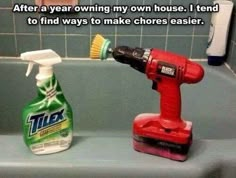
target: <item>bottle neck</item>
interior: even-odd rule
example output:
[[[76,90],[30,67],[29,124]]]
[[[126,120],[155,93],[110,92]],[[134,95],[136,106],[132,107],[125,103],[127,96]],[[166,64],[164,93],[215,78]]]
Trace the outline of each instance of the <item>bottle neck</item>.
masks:
[[[48,78],[47,79],[37,81],[37,88],[38,96],[41,97],[45,98],[46,96],[47,100],[52,100],[56,98],[57,97],[61,97],[59,98],[63,97],[63,93],[62,93],[60,85],[56,78],[54,74],[53,73],[52,77]],[[40,81],[40,85],[39,82],[39,81]]]
[[[50,66],[40,66],[39,68],[39,72],[36,76],[37,84],[37,86],[41,86],[44,82],[53,76],[53,68]]]

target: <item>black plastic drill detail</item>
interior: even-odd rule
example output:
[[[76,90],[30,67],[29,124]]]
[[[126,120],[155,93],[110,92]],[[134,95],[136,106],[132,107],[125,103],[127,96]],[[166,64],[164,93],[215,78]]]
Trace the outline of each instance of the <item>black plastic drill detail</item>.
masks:
[[[128,64],[133,68],[143,73],[145,73],[146,66],[147,60],[144,56],[143,58],[145,50],[141,48],[131,48],[127,46],[119,46],[114,49],[112,54],[115,60],[121,63]]]

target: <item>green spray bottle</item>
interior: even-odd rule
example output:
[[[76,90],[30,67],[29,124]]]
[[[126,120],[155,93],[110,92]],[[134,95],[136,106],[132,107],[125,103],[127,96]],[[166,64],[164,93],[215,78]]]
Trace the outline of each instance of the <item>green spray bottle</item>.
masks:
[[[29,76],[34,64],[39,64],[39,72],[36,76],[37,84],[37,90],[38,96],[24,107],[22,115],[24,138],[25,143],[33,153],[38,155],[56,153],[65,150],[69,148],[71,144],[73,135],[73,117],[72,110],[69,104],[65,98],[62,91],[60,86],[53,72],[53,65],[61,62],[61,58],[57,53],[50,49],[45,50],[41,50],[28,52],[21,54],[21,59],[29,62],[28,68],[25,76]]]

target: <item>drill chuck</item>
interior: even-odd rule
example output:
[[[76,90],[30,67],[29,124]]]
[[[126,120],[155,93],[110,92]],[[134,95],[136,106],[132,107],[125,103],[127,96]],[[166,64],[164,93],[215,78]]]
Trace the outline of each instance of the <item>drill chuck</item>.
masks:
[[[141,48],[131,48],[127,46],[121,46],[114,48],[112,54],[115,60],[119,62],[124,64],[128,64],[133,68],[143,73],[145,73],[146,69],[146,67],[148,59],[146,50],[145,50]]]

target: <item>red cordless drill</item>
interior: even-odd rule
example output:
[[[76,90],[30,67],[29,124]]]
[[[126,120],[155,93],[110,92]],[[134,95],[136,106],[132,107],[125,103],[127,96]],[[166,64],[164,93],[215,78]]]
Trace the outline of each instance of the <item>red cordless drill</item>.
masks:
[[[157,49],[152,49],[132,48],[125,46],[119,46],[110,51],[117,62],[128,64],[135,69],[143,73],[146,73],[148,79],[152,80],[153,82],[152,88],[160,93],[160,114],[150,113],[141,114],[136,117],[133,123],[133,145],[135,150],[142,152],[160,156],[175,160],[182,161],[187,160],[187,154],[192,142],[192,124],[190,121],[186,121],[181,118],[181,100],[180,85],[183,83],[196,83],[202,80],[204,75],[204,71],[201,65],[191,61],[184,57],[179,55]]]

